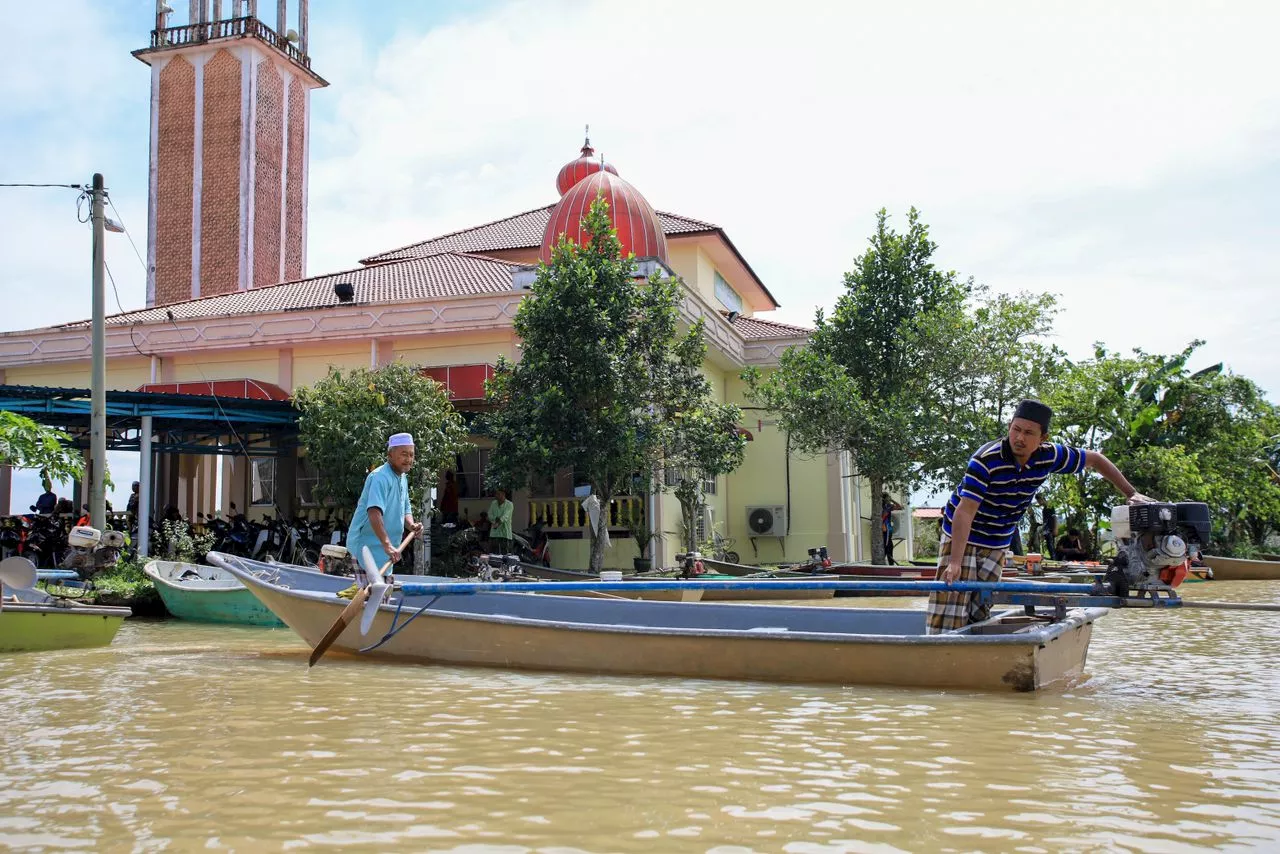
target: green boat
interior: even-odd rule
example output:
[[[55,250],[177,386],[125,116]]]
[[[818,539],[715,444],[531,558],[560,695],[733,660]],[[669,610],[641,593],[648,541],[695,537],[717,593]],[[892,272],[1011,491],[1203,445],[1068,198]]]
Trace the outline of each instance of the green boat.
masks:
[[[130,609],[121,607],[83,606],[59,599],[33,587],[36,581],[36,567],[23,557],[11,557],[0,564],[0,652],[18,652],[106,646],[110,644],[125,618],[131,615]]]
[[[170,561],[153,560],[144,565],[144,572],[153,582],[168,612],[176,618],[194,621],[272,627],[284,627],[283,623],[266,608],[230,573],[218,567]]]

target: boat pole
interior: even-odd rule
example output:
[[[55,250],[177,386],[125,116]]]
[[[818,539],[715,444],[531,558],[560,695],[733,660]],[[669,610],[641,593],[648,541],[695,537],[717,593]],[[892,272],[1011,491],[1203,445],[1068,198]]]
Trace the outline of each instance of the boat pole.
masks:
[[[1182,602],[1182,608],[1225,610],[1256,611],[1280,612],[1280,604],[1220,602],[1184,600]]]

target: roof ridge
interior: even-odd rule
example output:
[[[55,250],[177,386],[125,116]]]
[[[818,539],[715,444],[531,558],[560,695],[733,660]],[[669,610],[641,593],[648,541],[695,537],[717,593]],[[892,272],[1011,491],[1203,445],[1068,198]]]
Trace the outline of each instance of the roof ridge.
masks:
[[[379,252],[361,259],[359,263],[367,265],[377,259],[413,248],[413,247],[435,242],[475,231],[543,210],[553,208],[555,203],[541,206],[477,225],[464,228],[423,240],[418,240],[402,246]]]

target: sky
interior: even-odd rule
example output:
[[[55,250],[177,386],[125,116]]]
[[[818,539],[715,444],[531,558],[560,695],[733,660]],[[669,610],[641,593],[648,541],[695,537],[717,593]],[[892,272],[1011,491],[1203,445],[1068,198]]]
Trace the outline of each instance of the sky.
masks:
[[[1273,2],[1000,2],[996,0],[757,4],[734,2],[443,2],[310,0],[312,68],[332,85],[312,93],[308,274],[348,268],[369,254],[551,203],[557,170],[576,155],[588,122],[593,144],[656,208],[720,224],[782,304],[773,319],[806,325],[839,296],[841,276],[864,249],[880,207],[902,226],[908,207],[917,206],[938,245],[936,262],[1001,292],[1050,291],[1062,305],[1053,340],[1073,357],[1086,357],[1097,340],[1113,349],[1175,352],[1197,337],[1206,341],[1193,366],[1223,361],[1280,400],[1280,366],[1272,331],[1280,327],[1280,52],[1274,48],[1280,5]],[[147,0],[65,0],[54,15],[34,3],[6,10],[13,38],[0,60],[0,182],[82,183],[100,170],[138,251],[145,253],[149,72],[130,52],[147,44],[155,7]],[[90,239],[71,189],[0,189],[0,254],[6,306],[0,329],[23,329],[88,317]],[[144,269],[127,237],[111,234],[106,255],[119,298],[108,292],[108,310],[141,308],[145,301]]]

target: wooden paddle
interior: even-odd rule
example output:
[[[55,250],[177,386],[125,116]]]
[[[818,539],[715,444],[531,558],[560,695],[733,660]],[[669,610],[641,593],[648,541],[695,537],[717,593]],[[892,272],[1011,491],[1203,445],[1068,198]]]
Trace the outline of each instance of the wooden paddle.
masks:
[[[309,668],[315,665],[355,618],[370,595],[372,585],[381,580],[381,576],[390,568],[392,563],[389,559],[378,572],[379,578],[371,578],[367,585],[358,590],[333,624],[313,650],[309,658]],[[403,550],[415,536],[416,532],[411,531],[400,544],[399,550]]]

